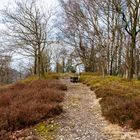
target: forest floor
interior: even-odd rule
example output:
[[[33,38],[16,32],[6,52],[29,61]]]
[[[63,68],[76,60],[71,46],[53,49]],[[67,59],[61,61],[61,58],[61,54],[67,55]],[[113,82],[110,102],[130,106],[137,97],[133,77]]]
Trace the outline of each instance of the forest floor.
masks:
[[[46,122],[43,122],[34,127],[22,132],[28,133],[32,136],[25,137],[27,138],[24,137],[25,140],[139,140],[140,138],[140,132],[138,131],[129,130],[110,123],[106,120],[105,119],[102,115],[101,107],[99,103],[100,99],[97,99],[95,94],[93,90],[92,92],[88,86],[81,83],[71,83],[69,79],[67,78],[63,78],[65,79],[61,79],[62,83],[66,84],[68,88],[64,102],[62,103],[64,111],[63,113],[58,116],[54,118],[52,118]]]

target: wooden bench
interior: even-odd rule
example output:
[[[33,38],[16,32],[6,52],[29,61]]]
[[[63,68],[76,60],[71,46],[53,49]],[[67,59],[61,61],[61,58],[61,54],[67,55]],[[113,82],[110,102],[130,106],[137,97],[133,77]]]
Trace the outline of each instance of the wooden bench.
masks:
[[[72,76],[74,77],[70,77],[70,81],[73,83],[77,83],[79,80],[78,76]]]

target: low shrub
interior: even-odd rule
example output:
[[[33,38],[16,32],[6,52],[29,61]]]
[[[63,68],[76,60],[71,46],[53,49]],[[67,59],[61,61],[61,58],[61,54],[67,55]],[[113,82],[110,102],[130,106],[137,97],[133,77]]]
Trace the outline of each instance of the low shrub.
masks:
[[[104,117],[112,123],[118,124],[121,126],[132,127],[130,128],[136,129],[140,129],[140,81],[132,80],[134,81],[129,82],[128,80],[118,77],[110,76],[106,76],[104,79],[103,77],[96,74],[85,74],[81,75],[81,80],[82,82],[88,84],[92,88],[90,89],[95,91],[97,98],[101,98],[100,103],[102,109],[102,113]]]
[[[116,123],[122,126],[128,126],[134,129],[139,129],[140,127],[140,103],[138,101],[140,98],[138,99],[132,99],[124,96],[120,97],[116,96],[117,97],[113,96],[115,97],[110,97],[104,98],[100,101],[102,108],[103,115],[111,122],[114,123]]]
[[[1,137],[3,137],[8,140],[7,135],[11,132],[17,130],[36,124],[44,119],[60,114],[62,111],[62,107],[59,103],[63,101],[65,95],[63,91],[64,90],[66,90],[66,86],[61,84],[60,81],[56,80],[47,80],[43,79],[45,80],[36,80],[29,83],[17,83],[11,86],[7,89],[4,89],[0,95],[0,113],[1,111],[0,117],[0,139],[2,139]]]

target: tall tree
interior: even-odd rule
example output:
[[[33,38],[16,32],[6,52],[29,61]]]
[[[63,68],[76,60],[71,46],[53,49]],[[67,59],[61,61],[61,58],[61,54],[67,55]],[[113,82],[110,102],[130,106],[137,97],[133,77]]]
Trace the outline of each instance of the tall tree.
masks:
[[[134,71],[135,71],[134,66],[134,52],[136,48],[136,40],[137,36],[140,31],[139,24],[140,8],[140,1],[138,0],[127,0],[123,1],[121,0],[117,0],[119,1],[114,1],[116,7],[116,11],[121,14],[122,14],[122,18],[125,25],[125,29],[128,34],[130,35],[131,39],[131,44],[129,50],[129,56],[128,61],[129,65],[128,74],[128,78],[130,81],[133,77]]]
[[[43,53],[47,45],[48,46],[50,43],[50,41],[48,41],[49,31],[50,33],[50,27],[49,23],[51,19],[52,15],[52,13],[44,13],[42,9],[38,6],[38,4],[36,0],[32,0],[30,1],[26,1],[16,2],[16,7],[14,10],[8,9],[3,10],[2,13],[4,18],[4,22],[7,26],[8,27],[8,31],[5,34],[9,36],[9,40],[11,37],[12,41],[12,45],[13,43],[15,47],[15,49],[19,50],[18,52],[23,54],[26,55],[34,57],[34,74],[38,74],[40,76],[44,76],[44,72],[43,57]]]

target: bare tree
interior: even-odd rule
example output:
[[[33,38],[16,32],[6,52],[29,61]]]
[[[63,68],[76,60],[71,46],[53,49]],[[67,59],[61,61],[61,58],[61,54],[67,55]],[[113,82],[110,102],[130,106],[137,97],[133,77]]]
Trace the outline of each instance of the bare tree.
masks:
[[[51,20],[52,14],[51,12],[45,13],[43,11],[37,4],[37,3],[38,2],[33,0],[28,2],[26,1],[16,2],[16,6],[15,10],[11,11],[10,9],[6,9],[2,11],[2,14],[4,18],[4,22],[7,26],[8,28],[8,32],[7,30],[6,35],[8,35],[9,39],[11,39],[13,43],[12,43],[15,47],[15,49],[19,50],[18,53],[20,53],[24,55],[28,55],[29,56],[34,57],[34,74],[38,74],[40,76],[44,76],[45,70],[44,72],[43,57],[43,53],[45,49],[49,44],[50,46],[50,41],[48,41],[48,38],[51,28],[49,24],[50,20]]]
[[[140,8],[140,1],[138,0],[124,0],[126,1],[119,0],[114,2],[116,7],[116,11],[122,15],[122,17],[124,24],[126,32],[130,35],[131,39],[131,44],[129,50],[129,56],[128,60],[129,58],[128,64],[129,62],[128,78],[130,81],[133,78],[134,70],[135,72],[134,67],[134,51],[136,48],[136,38],[138,34],[140,31],[139,24]]]
[[[62,20],[64,24],[59,27],[62,33],[63,40],[75,48],[75,51],[81,60],[85,67],[85,71],[99,72],[103,72],[103,75],[107,74],[114,75],[126,75],[129,80],[133,79],[133,74],[139,75],[139,50],[138,46],[137,39],[139,32],[139,16],[140,4],[139,0],[133,0],[135,1],[127,0],[116,0],[118,1],[110,0],[103,0],[99,1],[95,0],[80,0],[82,1],[74,0],[76,1],[68,0],[69,1],[60,0],[61,5],[63,10],[63,17],[65,21]],[[130,46],[128,44],[131,42]]]

